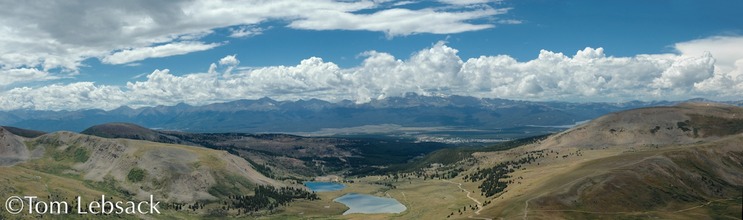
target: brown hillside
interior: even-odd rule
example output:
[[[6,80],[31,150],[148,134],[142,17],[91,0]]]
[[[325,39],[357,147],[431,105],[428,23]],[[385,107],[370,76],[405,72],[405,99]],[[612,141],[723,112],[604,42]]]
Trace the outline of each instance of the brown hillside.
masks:
[[[713,140],[720,137],[743,132],[743,108],[718,104],[706,103],[687,103],[676,106],[645,108],[631,110],[609,114],[551,137],[544,141],[543,147],[548,148],[562,147],[599,148],[655,145],[684,144]]]
[[[22,138],[18,137],[2,127],[0,127],[0,166],[10,166],[28,159],[30,155],[30,153],[23,142]]]
[[[724,217],[740,215],[734,211],[715,210],[708,207],[702,207],[694,212],[681,212],[685,209],[710,202],[720,202],[714,205],[734,204],[743,196],[740,190],[743,185],[743,149],[740,145],[743,141],[743,136],[737,136],[709,143],[660,151],[649,151],[629,153],[587,162],[572,172],[577,173],[593,172],[588,175],[573,175],[569,173],[548,183],[541,189],[534,191],[553,191],[531,200],[529,208],[531,216],[551,216],[550,210],[570,210],[596,213],[600,216],[615,213],[624,213],[629,216],[642,217],[683,218],[697,218],[692,215]],[[576,218],[575,212],[568,212],[561,214],[567,218]]]
[[[540,219],[650,218],[679,219],[740,218],[743,201],[743,150],[743,108],[731,106],[702,103],[688,103],[676,106],[637,109],[610,114],[550,137],[540,142],[501,152],[484,152],[474,154],[485,164],[494,164],[528,155],[540,155],[537,159],[512,172],[503,181],[511,181],[502,193],[484,199],[492,202],[478,217]]]
[[[61,174],[77,177],[94,182],[110,184],[120,192],[144,198],[152,193],[168,201],[188,201],[211,200],[221,195],[214,195],[214,187],[228,186],[227,190],[237,193],[246,193],[258,185],[282,186],[282,184],[259,173],[245,160],[226,152],[203,148],[125,139],[109,139],[66,132],[56,132],[39,137],[29,142],[31,148],[44,149],[44,158],[29,161],[23,165],[34,170],[39,170],[54,174]],[[142,170],[141,179],[133,180],[129,176],[132,170]]]

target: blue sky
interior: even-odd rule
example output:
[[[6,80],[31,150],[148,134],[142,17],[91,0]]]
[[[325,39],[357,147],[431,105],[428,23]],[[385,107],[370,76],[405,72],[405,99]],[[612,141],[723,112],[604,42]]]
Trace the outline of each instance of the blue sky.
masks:
[[[742,1],[655,0],[651,1],[532,0],[350,1],[315,0],[311,1],[283,1],[197,2],[187,1],[153,2],[149,1],[109,2],[92,1],[4,3],[0,15],[0,101],[3,109],[62,109],[113,108],[123,105],[137,106],[170,105],[178,103],[201,104],[267,96],[287,100],[317,98],[333,101],[348,99],[360,102],[413,92],[431,95],[468,95],[487,98],[572,101],[613,101],[704,98],[719,99],[738,99],[743,90],[743,21],[739,17]]]

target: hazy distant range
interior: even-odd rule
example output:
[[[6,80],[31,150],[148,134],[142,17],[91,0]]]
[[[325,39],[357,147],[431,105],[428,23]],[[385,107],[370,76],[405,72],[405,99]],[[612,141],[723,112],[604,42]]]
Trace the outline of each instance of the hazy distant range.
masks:
[[[668,101],[608,103],[533,102],[501,99],[484,99],[462,96],[437,97],[409,94],[403,97],[392,97],[360,104],[349,101],[333,103],[315,99],[294,101],[278,101],[267,98],[255,100],[242,100],[198,106],[184,105],[148,107],[135,109],[123,107],[108,111],[100,110],[56,111],[18,110],[0,112],[0,125],[12,126],[49,132],[63,130],[79,132],[94,125],[112,122],[129,122],[156,129],[196,132],[291,133],[309,135],[380,134],[426,134],[483,136],[490,137],[494,134],[499,134],[504,138],[533,135],[562,129],[566,126],[592,119],[610,112],[643,107],[673,105],[679,101]],[[743,101],[725,103],[741,106]],[[710,101],[697,99],[692,101]]]

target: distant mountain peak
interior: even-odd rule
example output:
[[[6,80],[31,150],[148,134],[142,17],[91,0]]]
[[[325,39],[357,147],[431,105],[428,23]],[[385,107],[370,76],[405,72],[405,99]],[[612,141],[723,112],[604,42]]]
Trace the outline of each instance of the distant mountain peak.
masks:
[[[611,112],[641,107],[674,105],[680,102],[667,101],[608,103],[539,102],[502,99],[481,98],[457,95],[445,96],[432,96],[415,93],[407,93],[402,96],[389,97],[382,99],[374,99],[366,103],[357,103],[348,100],[333,102],[316,99],[289,101],[278,101],[268,97],[251,100],[247,99],[196,106],[181,103],[171,106],[145,107],[134,109],[124,106],[110,111],[96,110],[72,111],[50,111],[16,110],[8,112],[0,112],[0,124],[46,131],[70,130],[81,131],[95,125],[118,121],[135,123],[149,127],[196,132],[311,132],[329,128],[344,128],[383,124],[395,124],[405,127],[454,127],[478,129],[497,129],[528,125],[564,125],[579,121],[589,120]],[[724,102],[742,106],[743,102]],[[699,99],[695,101],[708,101]]]

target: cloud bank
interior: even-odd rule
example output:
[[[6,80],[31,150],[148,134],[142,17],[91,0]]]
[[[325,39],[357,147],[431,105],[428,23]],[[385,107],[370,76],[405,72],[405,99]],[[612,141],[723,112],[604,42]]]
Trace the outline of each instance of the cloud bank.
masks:
[[[256,68],[240,68],[237,55],[228,55],[212,64],[207,73],[175,74],[166,69],[152,71],[145,80],[128,82],[125,86],[96,85],[91,82],[49,85],[34,88],[21,86],[1,93],[0,106],[1,110],[20,109],[62,110],[96,108],[111,109],[124,105],[135,107],[161,105],[173,105],[181,102],[197,105],[241,99],[255,99],[267,96],[278,100],[291,100],[317,98],[330,101],[353,100],[360,103],[411,92],[427,95],[462,95],[489,98],[501,98],[529,100],[594,101],[675,100],[703,97],[720,100],[740,99],[743,89],[743,55],[737,50],[728,49],[730,43],[740,42],[743,37],[714,37],[676,44],[677,53],[640,55],[629,57],[607,57],[603,48],[586,48],[571,55],[542,50],[537,58],[529,61],[519,61],[507,55],[485,56],[464,60],[457,55],[458,50],[441,41],[402,60],[384,52],[370,51],[362,53],[364,60],[360,65],[352,68],[344,68],[318,57],[310,57],[293,66],[272,66]],[[18,74],[44,74],[30,71]]]
[[[496,15],[506,13],[509,9],[499,9],[485,1],[453,1],[439,5],[429,5],[415,10],[402,8],[390,1],[371,0],[351,1],[331,0],[213,1],[195,1],[191,0],[159,1],[140,0],[126,1],[98,1],[82,0],[60,1],[41,0],[8,3],[0,7],[0,72],[23,73],[32,78],[20,80],[13,76],[0,78],[0,86],[29,81],[43,81],[52,78],[75,76],[86,59],[97,59],[106,64],[126,64],[152,58],[172,56],[207,50],[220,46],[222,42],[208,42],[205,38],[220,28],[228,29],[231,38],[245,38],[261,34],[267,29],[260,25],[270,21],[279,21],[287,24],[289,28],[313,30],[351,30],[381,32],[389,37],[402,36],[423,33],[448,34],[492,28],[497,21]],[[40,72],[31,75],[31,70]]]

